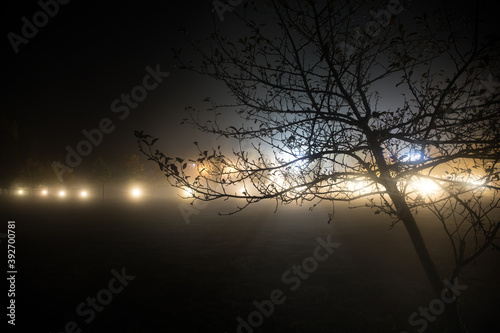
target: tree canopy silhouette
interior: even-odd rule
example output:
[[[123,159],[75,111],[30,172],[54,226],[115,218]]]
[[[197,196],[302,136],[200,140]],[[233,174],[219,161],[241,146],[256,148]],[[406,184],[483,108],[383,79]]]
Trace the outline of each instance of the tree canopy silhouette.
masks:
[[[136,130],[140,150],[158,165],[173,186],[190,190],[189,198],[208,201],[223,198],[237,198],[245,200],[235,211],[262,200],[271,199],[277,203],[310,202],[313,206],[322,201],[365,201],[365,205],[391,217],[391,225],[402,221],[437,296],[446,288],[427,249],[415,218],[417,209],[429,209],[448,235],[455,258],[455,268],[448,277],[451,281],[460,276],[461,269],[488,248],[494,246],[500,226],[493,213],[499,202],[500,115],[498,86],[499,44],[497,38],[488,34],[480,19],[481,5],[471,9],[468,16],[452,16],[444,5],[434,12],[406,19],[413,11],[396,1],[382,2],[376,7],[365,1],[288,1],[272,0],[265,6],[245,6],[241,15],[236,11],[230,13],[243,24],[239,32],[224,33],[216,29],[205,41],[188,40],[202,61],[192,63],[182,55],[182,50],[174,50],[174,57],[179,59],[180,67],[207,76],[224,83],[232,100],[221,104],[207,97],[208,108],[202,111],[188,106],[189,116],[185,121],[203,132],[219,136],[224,142],[223,147],[206,148],[195,142],[200,154],[196,158],[170,157],[153,147],[157,139]],[[455,302],[449,309],[450,322],[459,330],[456,307]],[[196,173],[187,166],[196,164]]]

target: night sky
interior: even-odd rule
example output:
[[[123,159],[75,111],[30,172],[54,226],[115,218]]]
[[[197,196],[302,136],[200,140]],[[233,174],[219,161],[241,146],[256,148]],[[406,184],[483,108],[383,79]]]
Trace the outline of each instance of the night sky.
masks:
[[[26,43],[20,44],[17,55],[8,38],[10,32],[20,35],[23,24],[22,17],[31,18],[41,8],[35,1],[11,2],[6,10],[8,16],[4,29],[4,80],[7,84],[4,93],[5,100],[2,110],[10,120],[15,120],[19,128],[19,139],[24,149],[29,149],[35,145],[40,154],[55,159],[65,159],[67,145],[75,148],[79,141],[85,138],[81,131],[96,129],[103,118],[110,118],[114,131],[105,135],[102,142],[88,157],[111,153],[137,153],[133,130],[143,129],[154,135],[161,135],[163,143],[180,153],[187,147],[192,148],[192,136],[179,139],[179,127],[185,107],[200,101],[214,90],[200,77],[178,70],[172,57],[171,47],[183,47],[184,38],[178,31],[183,26],[194,36],[211,26],[213,17],[208,1],[188,1],[172,3],[151,1],[139,2],[71,2],[59,6],[59,12]],[[142,84],[148,66],[170,74],[160,84],[154,85],[154,79],[150,84],[155,87],[139,105],[125,113],[112,111],[111,104],[123,94],[130,94],[134,87]],[[117,108],[125,106],[121,103],[115,104]],[[190,129],[182,127],[183,134]]]
[[[194,150],[192,143],[200,137],[187,126],[178,126],[185,115],[184,108],[191,105],[198,106],[205,97],[224,96],[225,90],[219,85],[200,76],[176,68],[171,49],[186,47],[185,39],[179,32],[180,28],[186,28],[191,37],[205,37],[212,31],[215,23],[220,29],[237,32],[240,24],[229,12],[225,13],[223,23],[211,10],[210,1],[190,1],[172,3],[152,1],[134,2],[80,2],[74,1],[59,6],[58,11],[28,42],[19,44],[17,54],[7,36],[11,32],[21,36],[24,16],[33,22],[33,16],[42,7],[35,1],[10,1],[4,11],[4,40],[3,44],[4,64],[4,102],[2,110],[11,121],[16,120],[19,130],[19,139],[23,150],[35,149],[41,155],[51,159],[64,161],[68,144],[72,149],[85,138],[81,131],[97,128],[103,118],[110,118],[113,131],[104,135],[102,143],[93,149],[89,157],[113,153],[137,153],[133,130],[144,130],[148,133],[161,138],[160,147],[170,154],[179,154]],[[147,73],[146,66],[170,73],[162,83],[148,93],[147,97],[126,115],[122,112],[113,112],[111,104],[123,94],[129,94],[134,87],[141,83]],[[418,11],[428,10],[431,0],[412,3],[413,9],[402,14],[412,16]],[[488,2],[490,17],[483,17],[494,27],[494,3]],[[468,5],[460,6],[454,3],[449,9],[459,11],[469,11]],[[202,142],[215,143],[214,138],[205,138]],[[188,51],[185,56],[191,57]]]

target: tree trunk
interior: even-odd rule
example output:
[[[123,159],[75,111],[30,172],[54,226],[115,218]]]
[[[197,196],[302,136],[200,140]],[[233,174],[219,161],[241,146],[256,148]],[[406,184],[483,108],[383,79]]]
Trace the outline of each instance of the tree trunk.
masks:
[[[393,184],[389,190],[389,194],[398,211],[399,217],[403,223],[409,235],[415,250],[420,261],[432,286],[435,295],[437,299],[441,299],[443,290],[446,288],[429,253],[424,240],[415,219],[402,194],[397,188],[395,184]],[[457,300],[449,304],[446,304],[445,311],[447,322],[450,330],[447,332],[465,332],[461,325],[457,305]]]
[[[403,194],[398,188],[395,180],[390,175],[390,171],[384,157],[382,148],[378,142],[370,134],[368,138],[371,145],[374,156],[379,168],[382,182],[396,209],[399,218],[403,223],[409,235],[417,255],[423,267],[437,299],[441,299],[441,294],[446,287],[439,274],[427,248],[419,228]],[[453,302],[445,305],[445,311],[448,327],[450,328],[449,332],[461,332],[457,306],[457,300]]]
[[[371,134],[367,137],[372,147],[372,151],[381,173],[381,180],[397,211],[398,216],[403,223],[409,235],[417,254],[435,293],[436,297],[440,298],[441,292],[444,287],[444,285],[430,256],[419,228],[411,211],[407,204],[404,196],[398,188],[395,180],[391,178],[389,169],[384,157],[383,150],[379,143]]]
[[[405,200],[400,193],[396,194],[391,193],[391,197],[399,212],[399,216],[405,227],[409,235],[419,259],[433,288],[436,297],[440,298],[444,285],[426,246],[419,228],[412,213],[407,205]]]

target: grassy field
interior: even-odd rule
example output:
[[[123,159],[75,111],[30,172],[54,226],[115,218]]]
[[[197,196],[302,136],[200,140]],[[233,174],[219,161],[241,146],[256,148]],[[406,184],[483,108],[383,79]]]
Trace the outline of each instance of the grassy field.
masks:
[[[16,289],[16,331],[26,331],[28,327],[47,332],[65,332],[65,325],[75,332],[175,332],[238,332],[238,317],[245,319],[257,308],[252,302],[269,299],[272,290],[282,290],[282,304],[276,304],[272,314],[252,331],[257,332],[386,332],[416,331],[408,324],[408,317],[421,306],[427,307],[434,297],[402,224],[387,232],[389,219],[366,209],[348,209],[347,205],[337,205],[334,223],[327,224],[329,206],[319,207],[312,212],[306,207],[282,207],[275,215],[273,204],[261,204],[239,214],[220,217],[216,215],[220,207],[214,202],[192,214],[187,225],[176,200],[156,200],[137,203],[56,201],[51,203],[41,201],[0,198],[2,225],[6,226],[8,220],[16,220],[16,259],[18,271]],[[500,254],[488,251],[480,260],[465,270],[466,276],[478,279],[463,292],[461,311],[472,332],[497,332],[500,322]],[[297,290],[291,291],[291,284],[283,281],[282,275],[294,265],[311,256],[318,245],[317,238],[325,239],[329,236],[341,246],[304,278]],[[439,225],[433,223],[429,215],[419,214],[418,219],[431,252],[444,277],[448,275],[450,267],[449,247]],[[76,313],[80,304],[109,286],[114,270],[118,271],[134,277],[92,316]],[[434,322],[425,332],[438,332],[441,324]],[[1,251],[6,252],[3,240]]]

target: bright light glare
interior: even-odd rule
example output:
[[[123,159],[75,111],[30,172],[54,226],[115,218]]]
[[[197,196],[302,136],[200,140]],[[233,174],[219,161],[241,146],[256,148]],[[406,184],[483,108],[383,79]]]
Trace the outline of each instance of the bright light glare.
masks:
[[[294,191],[298,193],[303,192],[308,188],[305,186],[301,186],[294,189]]]
[[[484,185],[484,181],[477,179],[473,178],[467,181],[470,185],[476,186],[480,186]]]
[[[440,188],[438,184],[437,184],[433,181],[429,179],[419,179],[413,183],[416,190],[421,192],[430,193],[434,193],[440,190]]]
[[[283,187],[284,183],[284,178],[279,175],[274,175],[270,176],[270,181],[271,183],[279,186],[279,187]]]
[[[419,153],[410,153],[409,156],[409,160],[412,161],[417,161],[421,159],[421,154]]]
[[[84,198],[88,196],[88,195],[87,191],[84,190],[80,192],[80,196]]]
[[[48,193],[48,191],[46,190],[42,190],[41,194],[44,196],[46,196]]]
[[[413,161],[417,161],[421,159],[422,155],[418,152],[410,151],[412,152],[406,153],[408,154],[403,154],[400,158],[400,160],[404,162]]]
[[[347,181],[347,188],[349,191],[356,192],[356,194],[365,194],[369,193],[373,191],[373,187],[371,186],[369,182],[365,181],[358,180],[355,180],[351,181]]]
[[[65,197],[66,196],[66,192],[62,190],[63,191],[59,191],[59,196],[61,197]]]
[[[137,198],[141,196],[142,195],[142,191],[140,189],[136,188],[134,188],[133,190],[132,188],[131,195],[136,198]]]
[[[18,190],[18,194],[21,195],[24,193],[23,190]]]

